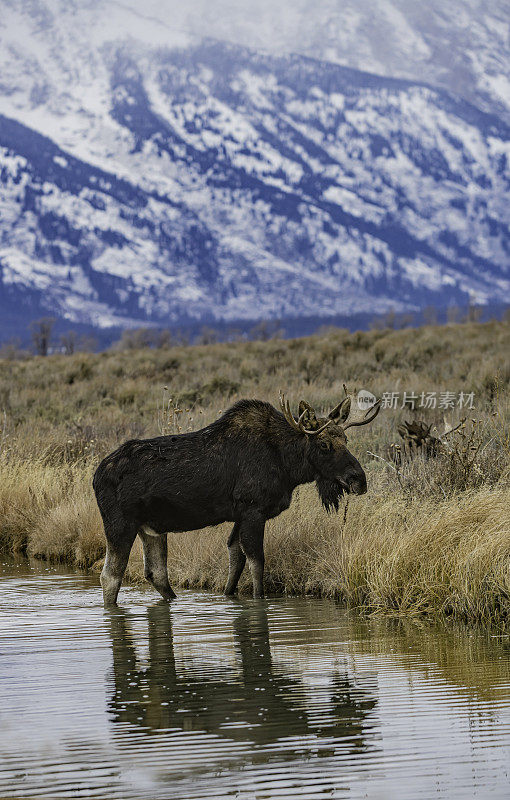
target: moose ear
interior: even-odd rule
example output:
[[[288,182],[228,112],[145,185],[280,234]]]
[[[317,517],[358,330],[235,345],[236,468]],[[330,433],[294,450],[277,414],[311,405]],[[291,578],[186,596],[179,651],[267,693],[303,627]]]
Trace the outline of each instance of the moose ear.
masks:
[[[351,407],[351,397],[346,397],[331,411],[329,415],[329,419],[333,420],[337,424],[341,424],[345,423],[350,413]]]
[[[304,427],[309,430],[316,430],[319,426],[314,409],[305,401],[301,400],[299,404],[298,412],[299,418],[301,418]]]

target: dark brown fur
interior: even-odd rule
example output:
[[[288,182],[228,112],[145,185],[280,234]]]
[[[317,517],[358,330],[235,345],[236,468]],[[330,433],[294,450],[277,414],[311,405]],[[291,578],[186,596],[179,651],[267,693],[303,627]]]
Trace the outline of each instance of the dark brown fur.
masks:
[[[174,596],[168,581],[166,566],[166,533],[170,531],[189,531],[229,521],[235,523],[228,543],[230,567],[226,593],[233,595],[247,558],[251,570],[255,596],[263,596],[263,539],[265,522],[289,507],[294,489],[301,484],[315,481],[322,501],[328,510],[338,509],[338,501],[344,492],[366,492],[366,478],[363,469],[347,448],[347,439],[334,410],[327,419],[316,419],[313,410],[302,402],[299,414],[306,410],[310,429],[317,429],[329,419],[333,420],[323,432],[314,437],[295,431],[282,414],[269,404],[254,400],[241,400],[219,419],[200,431],[139,441],[128,441],[100,464],[94,477],[94,489],[104,525],[107,542],[107,556],[102,576],[105,605],[115,603],[131,547],[138,533],[144,545],[145,575],[167,600]]]

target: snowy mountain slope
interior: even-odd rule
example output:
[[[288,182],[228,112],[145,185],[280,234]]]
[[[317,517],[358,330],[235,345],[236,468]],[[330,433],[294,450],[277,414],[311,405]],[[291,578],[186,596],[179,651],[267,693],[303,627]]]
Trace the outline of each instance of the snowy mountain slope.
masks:
[[[201,36],[209,36],[280,54],[294,52],[381,75],[421,81],[453,91],[483,109],[504,116],[510,122],[510,7],[507,0],[359,0],[252,0],[249,4],[242,0],[188,0],[185,4],[171,0],[145,0],[143,7],[145,16],[172,22],[174,26]],[[138,0],[122,0],[125,6],[140,10]]]
[[[419,83],[385,78],[298,56],[274,57],[212,40],[196,41],[119,7],[118,18],[105,20],[97,12],[99,3],[67,4],[52,16],[50,4],[9,2],[8,47],[3,47],[0,130],[0,291],[10,304],[28,304],[74,320],[99,325],[178,321],[184,318],[221,319],[341,314],[421,307],[428,303],[508,301],[510,285],[508,186],[510,178],[510,131],[504,123],[449,94]]]

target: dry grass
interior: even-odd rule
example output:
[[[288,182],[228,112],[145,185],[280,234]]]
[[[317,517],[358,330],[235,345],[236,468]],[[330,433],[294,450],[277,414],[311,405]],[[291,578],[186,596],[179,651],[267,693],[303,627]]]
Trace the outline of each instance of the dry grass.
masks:
[[[367,450],[385,457],[388,442],[395,440],[397,423],[412,414],[403,411],[382,413],[370,429],[362,429],[350,436],[352,448],[368,471],[369,495],[350,499],[347,515],[328,516],[321,508],[313,486],[299,488],[289,510],[267,525],[267,584],[270,591],[317,594],[342,599],[369,612],[448,615],[507,626],[510,607],[510,474],[508,366],[505,356],[510,350],[510,327],[500,322],[394,332],[382,331],[351,335],[341,331],[297,341],[277,341],[41,358],[25,362],[0,362],[0,412],[6,411],[0,432],[0,544],[3,549],[90,567],[104,555],[104,541],[90,480],[98,460],[125,438],[202,427],[241,395],[275,400],[280,386],[296,400],[302,395],[321,408],[332,404],[340,395],[343,381],[378,392],[397,390],[475,392],[477,424],[460,433],[447,454],[437,461],[417,461],[397,471],[380,460],[370,459]],[[175,584],[222,589],[225,581],[227,525],[201,532],[169,536],[169,568]],[[137,544],[130,560],[129,577],[142,579],[141,554]],[[442,427],[443,413],[436,410],[418,415]],[[165,384],[174,402],[162,409],[162,389]],[[447,414],[451,425],[459,421],[459,410]]]
[[[295,593],[309,593],[338,598],[370,612],[391,611],[399,613],[430,614],[444,613],[467,619],[504,621],[509,611],[510,583],[510,489],[476,491],[441,503],[419,500],[409,504],[400,497],[377,496],[350,499],[345,525],[341,516],[328,516],[318,506],[312,487],[304,487],[289,510],[267,525],[267,583],[271,590]],[[201,535],[193,534],[187,537],[171,535],[169,541],[171,571],[175,582],[221,590],[225,579],[225,548],[226,530],[216,529]],[[244,586],[250,582],[246,574]]]
[[[14,552],[24,552],[33,557],[70,563],[79,566],[89,566],[104,554],[104,540],[99,512],[91,488],[91,468],[49,465],[36,461],[22,463],[4,458],[1,464],[0,514],[0,538],[2,549]]]

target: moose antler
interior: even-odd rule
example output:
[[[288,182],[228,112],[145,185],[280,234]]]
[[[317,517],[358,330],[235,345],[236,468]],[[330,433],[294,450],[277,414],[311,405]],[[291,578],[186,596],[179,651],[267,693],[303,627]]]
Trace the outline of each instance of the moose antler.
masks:
[[[344,431],[351,427],[361,426],[372,422],[378,414],[381,408],[382,400],[379,399],[369,408],[365,411],[357,414],[350,414],[345,423],[341,426]],[[350,396],[344,383],[343,385],[345,396],[351,398],[351,409],[353,408],[356,395],[356,389]]]
[[[381,408],[382,400],[380,399],[372,406],[364,412],[356,415],[352,415],[352,418],[348,418],[347,422],[341,426],[344,431],[351,427],[360,426],[368,424],[374,420],[378,414]]]
[[[317,435],[335,421],[332,417],[323,425],[317,429],[313,430],[306,428],[303,421],[304,417],[307,413],[306,408],[296,421],[291,411],[289,402],[285,399],[285,395],[280,391],[279,398],[281,410],[285,418],[292,428],[298,432],[308,435]],[[344,431],[351,427],[364,425],[369,423],[376,417],[380,410],[382,401],[378,400],[375,404],[364,412],[355,416],[353,416],[351,420],[347,419],[342,425],[337,420],[336,425],[344,430]],[[344,389],[347,397],[349,396],[344,384]]]
[[[427,425],[424,421],[415,420],[411,422],[404,421],[404,424],[398,425],[397,430],[399,434],[404,441],[403,450],[406,456],[412,456],[420,453],[427,458],[436,456],[441,452],[442,444],[442,437],[436,437],[431,434],[432,424]]]
[[[285,395],[280,391],[279,396],[280,407],[285,418],[292,428],[298,432],[302,432],[302,430],[298,423],[293,416],[290,410],[290,406],[288,400],[285,399]]]
[[[279,397],[280,407],[285,418],[292,428],[298,432],[308,435],[317,435],[321,432],[333,422],[332,418],[329,420],[322,426],[315,430],[311,430],[304,427],[303,420],[306,413],[306,409],[299,417],[297,421],[291,413],[289,401],[285,399],[285,395],[280,391]]]

